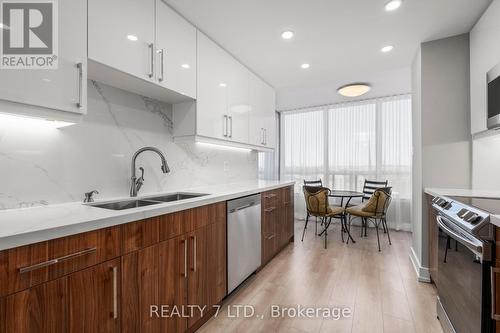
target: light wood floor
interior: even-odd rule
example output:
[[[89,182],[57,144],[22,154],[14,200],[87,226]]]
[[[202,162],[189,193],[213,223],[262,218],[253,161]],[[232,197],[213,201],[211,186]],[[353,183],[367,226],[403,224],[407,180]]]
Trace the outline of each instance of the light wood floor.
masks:
[[[309,227],[303,242],[299,241],[303,226],[303,221],[296,221],[296,241],[288,246],[260,272],[252,277],[241,287],[226,299],[218,316],[205,324],[199,332],[378,332],[443,332],[436,317],[436,291],[433,285],[417,282],[415,272],[408,256],[411,239],[411,233],[391,231],[392,246],[389,245],[385,234],[381,233],[382,253],[377,250],[375,230],[368,230],[368,238],[359,238],[359,228],[353,228],[353,235],[357,243],[343,244],[340,239],[339,226],[335,226],[329,234],[329,249],[323,249],[323,238],[314,236],[314,227]],[[319,318],[271,318],[271,305],[294,306],[299,304],[306,306],[349,307],[353,313],[351,317],[339,320]],[[246,305],[253,305],[256,315],[263,314],[263,319],[257,316],[252,318],[233,318],[235,311],[234,305]]]

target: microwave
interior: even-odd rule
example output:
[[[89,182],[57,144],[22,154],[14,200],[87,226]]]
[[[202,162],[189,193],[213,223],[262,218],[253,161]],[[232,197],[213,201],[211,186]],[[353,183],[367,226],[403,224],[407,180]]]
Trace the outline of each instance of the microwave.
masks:
[[[500,64],[498,64],[487,73],[487,129],[496,129],[500,128]]]

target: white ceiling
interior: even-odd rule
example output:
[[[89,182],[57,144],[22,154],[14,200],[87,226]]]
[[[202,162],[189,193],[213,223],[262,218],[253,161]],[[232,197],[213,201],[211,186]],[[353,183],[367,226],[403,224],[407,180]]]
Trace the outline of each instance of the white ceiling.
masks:
[[[360,81],[373,83],[373,94],[378,96],[376,82],[382,77],[390,78],[390,73],[397,73],[394,84],[397,89],[402,83],[401,73],[407,73],[418,46],[422,42],[468,32],[492,0],[404,0],[402,7],[394,12],[384,12],[384,5],[388,0],[165,0],[169,4],[265,80],[276,88],[312,87]],[[295,31],[295,37],[289,41],[281,40],[280,33],[285,30]],[[380,53],[380,48],[389,44],[394,46],[394,50],[387,54]],[[309,70],[300,69],[300,64],[306,62],[312,64]],[[404,84],[409,85],[409,76]]]

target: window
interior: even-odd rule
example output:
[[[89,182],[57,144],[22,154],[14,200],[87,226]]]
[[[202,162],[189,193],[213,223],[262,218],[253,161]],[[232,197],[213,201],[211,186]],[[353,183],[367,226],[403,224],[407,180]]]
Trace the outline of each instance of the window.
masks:
[[[281,163],[280,168],[282,180],[296,180],[298,185],[305,179],[322,179],[325,185],[331,188],[356,190],[361,191],[365,179],[378,180],[388,180],[393,189],[394,194],[390,217],[397,221],[399,227],[409,228],[410,222],[409,200],[411,196],[411,97],[407,95],[393,97],[381,98],[358,102],[337,104],[318,108],[285,112],[281,113]],[[297,207],[302,206],[301,185],[297,187]]]

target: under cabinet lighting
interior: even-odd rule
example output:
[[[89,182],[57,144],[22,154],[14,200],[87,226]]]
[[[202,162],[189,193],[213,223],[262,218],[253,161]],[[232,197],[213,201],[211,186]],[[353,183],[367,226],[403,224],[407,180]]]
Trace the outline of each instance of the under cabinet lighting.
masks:
[[[3,29],[7,30],[10,28],[8,26],[2,23],[0,23],[0,30]]]
[[[39,118],[21,115],[7,114],[0,113],[0,124],[5,124],[10,127],[29,128],[55,128],[57,129],[73,125],[76,123],[66,121],[54,120],[43,118]]]
[[[211,143],[203,142],[199,142],[199,141],[195,143],[198,145],[203,146],[220,149],[225,150],[230,150],[244,152],[250,152],[252,149],[247,148],[230,146],[226,145]]]

